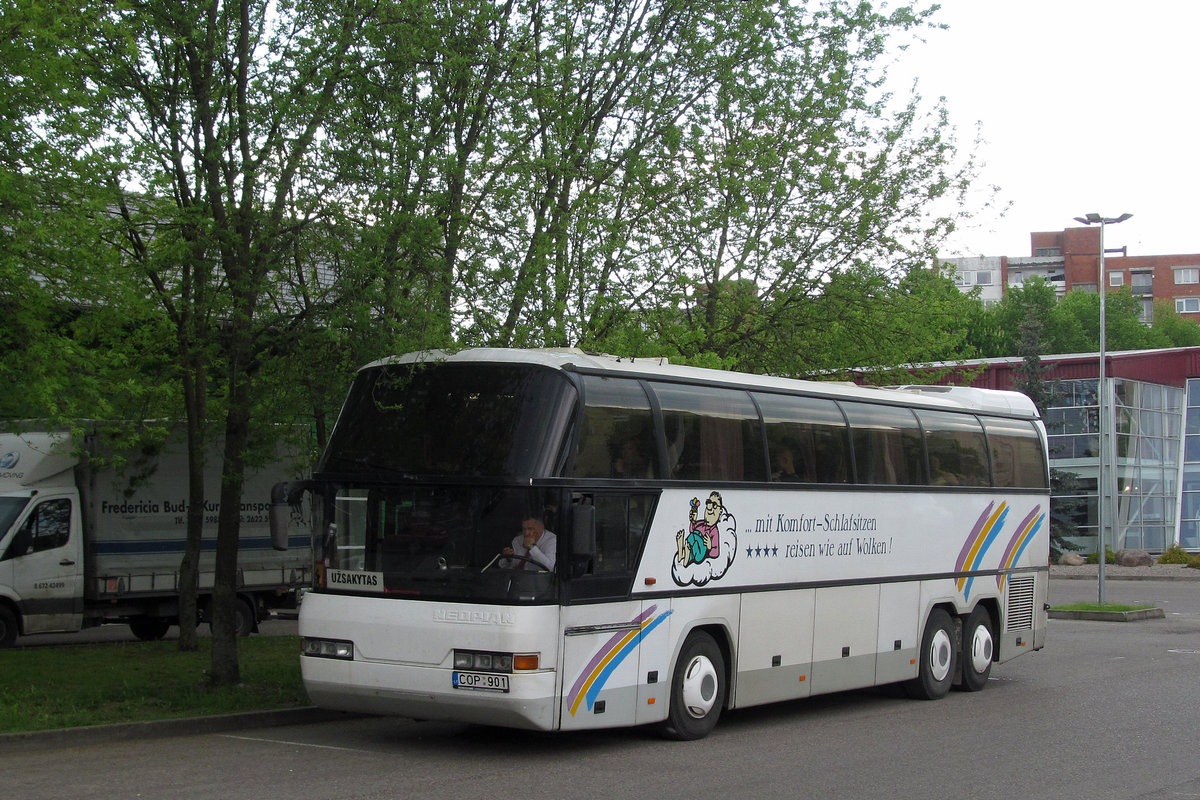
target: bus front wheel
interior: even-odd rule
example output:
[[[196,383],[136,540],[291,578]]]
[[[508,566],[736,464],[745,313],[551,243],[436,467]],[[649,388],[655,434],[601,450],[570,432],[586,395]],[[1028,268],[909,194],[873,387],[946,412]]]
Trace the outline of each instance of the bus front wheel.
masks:
[[[680,653],[672,679],[669,715],[661,730],[666,737],[679,740],[693,740],[703,738],[714,728],[720,715],[726,694],[724,657],[720,648],[708,633],[696,632],[688,637]]]
[[[933,700],[942,698],[947,694],[954,680],[956,663],[955,652],[957,648],[954,623],[951,617],[944,609],[934,608],[927,620],[919,654],[919,675],[905,684],[906,693],[913,699]]]
[[[991,616],[985,608],[977,606],[967,618],[963,628],[962,652],[963,656],[961,671],[962,675],[961,688],[968,691],[979,691],[985,687],[989,677],[994,655],[994,626]]]

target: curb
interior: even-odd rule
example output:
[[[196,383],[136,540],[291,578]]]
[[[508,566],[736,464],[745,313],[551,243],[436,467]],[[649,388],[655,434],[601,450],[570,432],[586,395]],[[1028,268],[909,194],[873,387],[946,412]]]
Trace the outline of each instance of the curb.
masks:
[[[1117,573],[1106,571],[1106,581],[1191,581],[1200,582],[1200,570],[1194,570],[1189,568],[1185,571],[1179,570],[1162,571],[1155,573],[1140,573],[1132,574],[1127,572]],[[1059,570],[1052,566],[1049,574],[1051,579],[1062,580],[1086,580],[1094,582],[1098,580],[1098,571],[1094,569],[1090,571],[1074,571],[1068,572]]]
[[[1100,621],[1129,622],[1153,619],[1165,619],[1165,613],[1163,608],[1157,608],[1140,609],[1128,611],[1070,610],[1051,610],[1047,611],[1049,619],[1062,619]]]
[[[313,707],[302,707],[292,709],[116,724],[0,734],[0,754],[136,740],[218,733],[266,727],[307,724],[357,718],[363,716]]]

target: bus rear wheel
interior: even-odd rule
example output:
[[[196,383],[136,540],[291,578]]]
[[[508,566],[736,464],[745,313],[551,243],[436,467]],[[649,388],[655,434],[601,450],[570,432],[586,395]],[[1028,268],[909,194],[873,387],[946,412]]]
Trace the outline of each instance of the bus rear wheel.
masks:
[[[968,691],[979,691],[985,687],[989,677],[994,655],[994,626],[991,616],[985,608],[977,606],[967,618],[963,627],[961,680],[961,688]]]
[[[919,675],[905,684],[906,693],[913,699],[934,700],[942,698],[949,692],[955,676],[957,642],[952,618],[944,609],[934,608],[926,623],[919,654]]]
[[[725,700],[725,661],[721,650],[709,633],[695,632],[688,637],[680,653],[672,678],[669,715],[661,729],[664,737],[680,740],[696,740],[707,735],[717,723]]]

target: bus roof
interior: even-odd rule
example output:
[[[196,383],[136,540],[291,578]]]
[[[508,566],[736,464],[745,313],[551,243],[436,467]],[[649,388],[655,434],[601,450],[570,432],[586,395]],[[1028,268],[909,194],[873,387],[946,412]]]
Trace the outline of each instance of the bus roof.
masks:
[[[470,348],[451,353],[440,350],[419,351],[382,359],[365,365],[362,370],[382,365],[428,362],[466,363],[502,363],[538,365],[560,370],[614,374],[652,379],[656,378],[694,383],[795,392],[821,396],[910,405],[919,407],[974,411],[1027,418],[1037,418],[1039,414],[1033,402],[1024,394],[1013,391],[934,385],[908,385],[882,388],[866,387],[839,381],[813,381],[670,364],[665,358],[636,358],[589,353],[573,348],[524,349],[507,348]],[[907,396],[902,400],[895,396],[894,392],[902,392]]]

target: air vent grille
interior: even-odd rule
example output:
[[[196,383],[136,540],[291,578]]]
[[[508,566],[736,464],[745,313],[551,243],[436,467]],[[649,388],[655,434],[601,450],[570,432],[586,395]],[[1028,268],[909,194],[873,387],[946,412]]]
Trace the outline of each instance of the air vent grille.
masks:
[[[1033,628],[1034,614],[1035,582],[1035,576],[1009,576],[1008,600],[1005,627],[1006,632],[1029,630]]]

